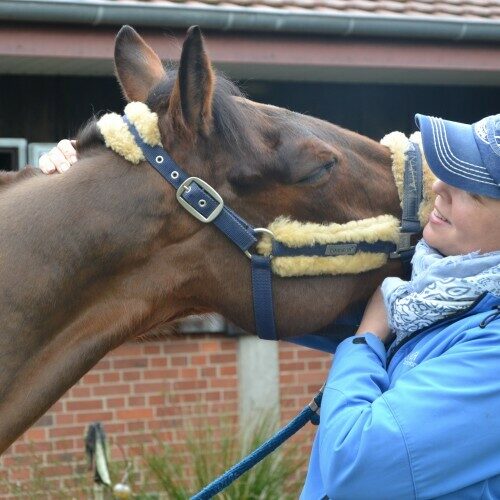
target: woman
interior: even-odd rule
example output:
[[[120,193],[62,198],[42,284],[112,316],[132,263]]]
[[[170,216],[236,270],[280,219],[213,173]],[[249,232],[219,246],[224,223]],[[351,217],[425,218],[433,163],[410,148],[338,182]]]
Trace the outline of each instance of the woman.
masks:
[[[369,301],[357,334],[340,343],[326,384],[321,411],[321,420],[314,443],[302,499],[384,499],[435,498],[500,499],[500,115],[488,117],[473,126],[417,115],[427,161],[438,179],[433,186],[436,196],[435,206],[413,259],[413,271],[410,283],[394,278],[387,278]]]

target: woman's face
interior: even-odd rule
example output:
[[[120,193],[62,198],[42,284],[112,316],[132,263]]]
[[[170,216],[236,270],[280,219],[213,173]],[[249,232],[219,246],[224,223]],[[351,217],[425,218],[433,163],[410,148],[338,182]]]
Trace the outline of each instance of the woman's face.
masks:
[[[483,253],[500,250],[500,200],[484,197],[477,199],[467,192],[449,185],[438,179],[433,185],[433,190],[436,194],[435,207],[423,232],[423,236],[427,243],[446,256],[466,254],[475,251]]]

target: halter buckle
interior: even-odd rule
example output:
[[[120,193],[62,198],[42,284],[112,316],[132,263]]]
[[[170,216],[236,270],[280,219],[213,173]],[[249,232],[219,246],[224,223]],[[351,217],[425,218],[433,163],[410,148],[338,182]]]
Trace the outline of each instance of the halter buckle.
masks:
[[[411,243],[411,236],[416,233],[399,232],[399,235],[397,245],[395,251],[389,254],[389,258],[392,259],[401,258],[401,253],[410,251],[415,248]]]
[[[274,233],[270,230],[266,228],[254,228],[253,230],[254,234],[260,233],[264,233],[270,236],[272,240],[276,239]],[[252,255],[249,250],[245,250],[244,252],[246,256],[250,259],[252,259]],[[269,254],[270,261],[273,258],[272,254],[270,256]]]
[[[203,223],[210,223],[220,214],[224,206],[224,201],[217,191],[207,183],[198,177],[189,177],[181,183],[176,193],[176,197],[179,202],[190,214]],[[199,212],[182,197],[183,194],[190,191],[192,182],[196,184],[211,196],[218,204],[216,208],[206,217]]]

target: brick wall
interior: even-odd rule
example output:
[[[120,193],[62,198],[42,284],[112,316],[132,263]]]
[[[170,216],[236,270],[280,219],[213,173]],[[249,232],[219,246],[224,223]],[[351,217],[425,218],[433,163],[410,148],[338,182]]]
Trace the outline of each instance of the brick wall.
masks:
[[[101,421],[109,439],[112,460],[122,460],[124,454],[129,458],[142,454],[141,446],[158,438],[183,450],[187,425],[209,424],[216,427],[238,419],[237,338],[214,334],[190,334],[140,343],[129,343],[108,354],[52,407],[42,418],[8,449],[0,459],[0,498],[10,498],[15,491],[21,498],[40,476],[44,477],[44,488],[49,486],[65,497],[67,489],[75,486],[76,477],[89,487],[93,483],[87,470],[83,438],[87,425],[92,422]],[[330,356],[282,342],[280,349],[280,385],[282,422],[287,421],[303,407],[323,383],[330,363]],[[308,453],[314,429],[309,426],[294,439]]]

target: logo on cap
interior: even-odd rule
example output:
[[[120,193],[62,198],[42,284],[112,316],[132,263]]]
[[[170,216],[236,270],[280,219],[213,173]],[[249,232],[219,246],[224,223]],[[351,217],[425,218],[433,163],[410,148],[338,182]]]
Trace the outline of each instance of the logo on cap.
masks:
[[[488,138],[488,134],[486,128],[487,123],[487,119],[483,119],[478,122],[474,124],[474,126],[475,132],[481,141],[486,144],[489,144]]]

